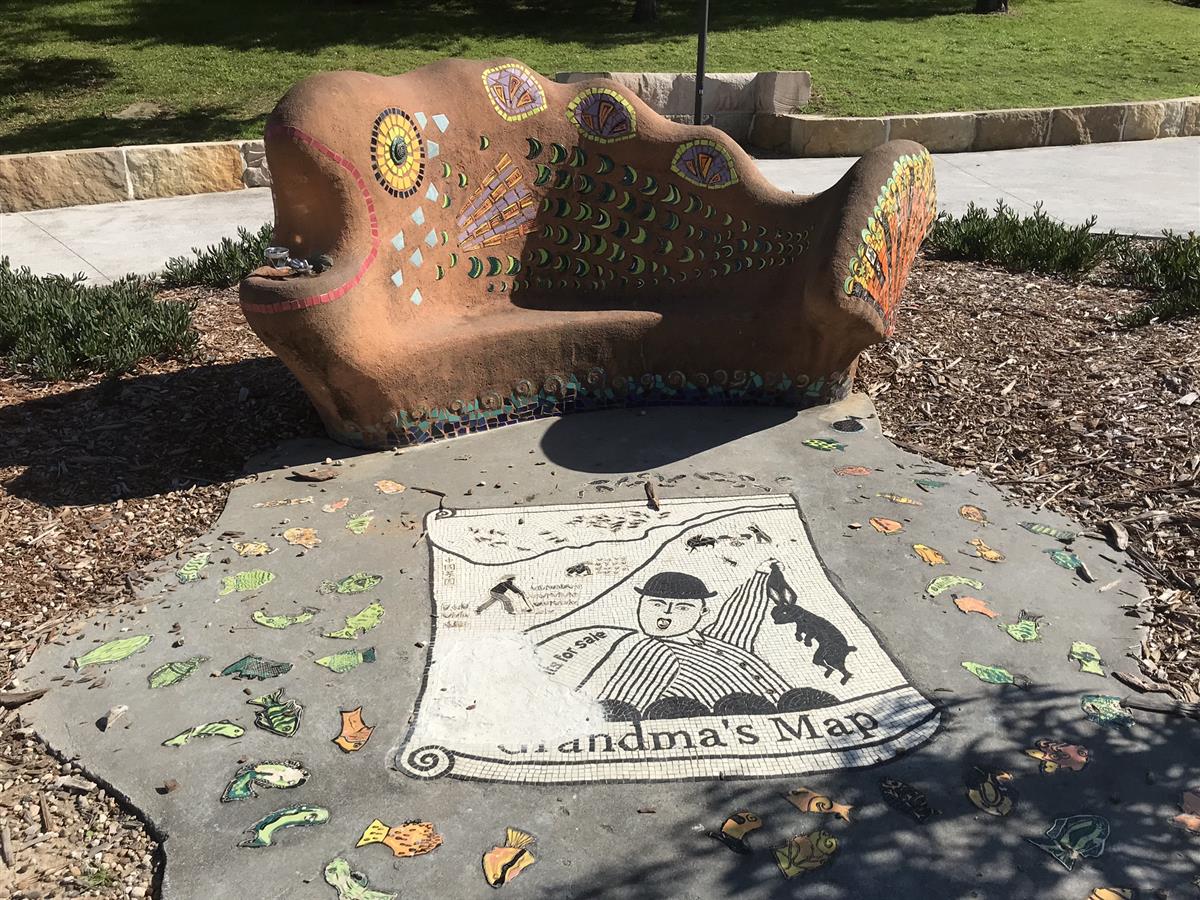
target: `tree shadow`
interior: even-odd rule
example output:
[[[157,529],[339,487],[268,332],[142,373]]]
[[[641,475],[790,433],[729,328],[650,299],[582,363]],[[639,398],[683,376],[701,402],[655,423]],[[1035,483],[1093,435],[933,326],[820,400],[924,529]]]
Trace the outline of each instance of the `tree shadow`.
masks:
[[[166,111],[152,117],[133,120],[100,115],[40,121],[0,135],[0,152],[18,152],[30,148],[66,147],[75,148],[182,142],[192,142],[228,139],[229,135],[242,133],[254,125],[263,126],[267,112],[240,117],[225,107],[194,107],[182,112]]]
[[[25,470],[5,484],[6,491],[50,507],[107,503],[120,498],[144,497],[234,479],[244,475],[247,456],[285,439],[321,434],[321,426],[299,384],[276,357],[259,357],[231,364],[197,366],[166,374],[152,374],[96,383],[0,409],[0,467],[21,466]]]
[[[115,79],[117,73],[111,62],[100,57],[53,56],[34,59],[12,59],[0,63],[0,96],[17,97],[24,94],[33,93],[39,96],[47,93],[60,94],[64,92],[89,90],[103,85]],[[18,112],[28,111],[28,107],[22,107],[19,103],[11,107]]]

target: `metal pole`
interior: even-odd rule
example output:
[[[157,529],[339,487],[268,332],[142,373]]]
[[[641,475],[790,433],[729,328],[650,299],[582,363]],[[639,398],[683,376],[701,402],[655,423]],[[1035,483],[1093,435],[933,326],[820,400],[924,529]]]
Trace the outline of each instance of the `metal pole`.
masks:
[[[699,125],[703,123],[703,111],[704,91],[709,5],[709,0],[700,0],[700,15],[698,35],[694,124]]]

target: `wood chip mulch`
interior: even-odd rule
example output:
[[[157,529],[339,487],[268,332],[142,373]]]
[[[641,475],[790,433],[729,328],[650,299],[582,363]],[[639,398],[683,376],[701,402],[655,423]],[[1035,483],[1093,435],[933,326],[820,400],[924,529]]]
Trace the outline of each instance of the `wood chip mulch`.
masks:
[[[1200,409],[1200,320],[1123,330],[1116,319],[1140,301],[1138,294],[1095,283],[1076,284],[973,265],[920,260],[910,280],[896,338],[864,355],[857,386],[875,398],[886,431],[897,443],[945,464],[977,471],[1029,505],[1066,513],[1101,535],[1108,519],[1128,530],[1131,560],[1151,585],[1150,597],[1122,599],[1149,627],[1140,659],[1125,661],[1131,678],[1183,701],[1200,701],[1199,492],[1200,444],[1194,424]],[[0,372],[0,593],[0,690],[15,691],[9,675],[43,642],[60,640],[84,618],[111,605],[132,601],[136,573],[155,560],[178,552],[212,527],[248,456],[290,437],[321,433],[318,422],[290,374],[252,335],[237,308],[234,291],[173,291],[196,301],[201,360],[153,363],[112,385],[98,378],[75,384],[43,384]],[[0,831],[11,830],[16,858],[10,866],[0,857],[0,895],[24,898],[59,896],[146,897],[153,889],[156,846],[139,822],[21,728],[20,709],[0,709]],[[51,821],[40,819],[46,796]]]

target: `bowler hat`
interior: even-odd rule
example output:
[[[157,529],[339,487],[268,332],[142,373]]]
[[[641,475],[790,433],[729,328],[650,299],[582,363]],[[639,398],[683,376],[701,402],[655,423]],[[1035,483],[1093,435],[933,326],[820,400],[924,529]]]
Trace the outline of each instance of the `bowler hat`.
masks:
[[[716,596],[716,592],[709,591],[703,581],[693,576],[676,572],[662,572],[652,576],[642,588],[634,587],[635,591],[641,595],[673,600],[683,600],[690,599],[701,600]]]

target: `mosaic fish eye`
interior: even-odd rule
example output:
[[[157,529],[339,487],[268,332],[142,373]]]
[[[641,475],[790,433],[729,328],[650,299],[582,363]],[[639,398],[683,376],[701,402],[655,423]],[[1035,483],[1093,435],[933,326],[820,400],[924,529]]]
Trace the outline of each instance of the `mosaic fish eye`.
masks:
[[[382,111],[376,119],[372,130],[371,147],[372,168],[377,181],[393,196],[403,198],[413,195],[423,183],[426,155],[422,137],[417,125],[407,113],[396,108],[389,108]]]
[[[613,143],[634,137],[636,133],[636,111],[626,98],[613,89],[597,87],[584,90],[571,100],[567,107],[567,118],[583,136],[601,143]]]
[[[694,185],[712,189],[722,189],[738,182],[738,178],[732,157],[726,148],[711,140],[704,139],[691,141],[681,144],[675,153],[671,166],[672,171]]]

